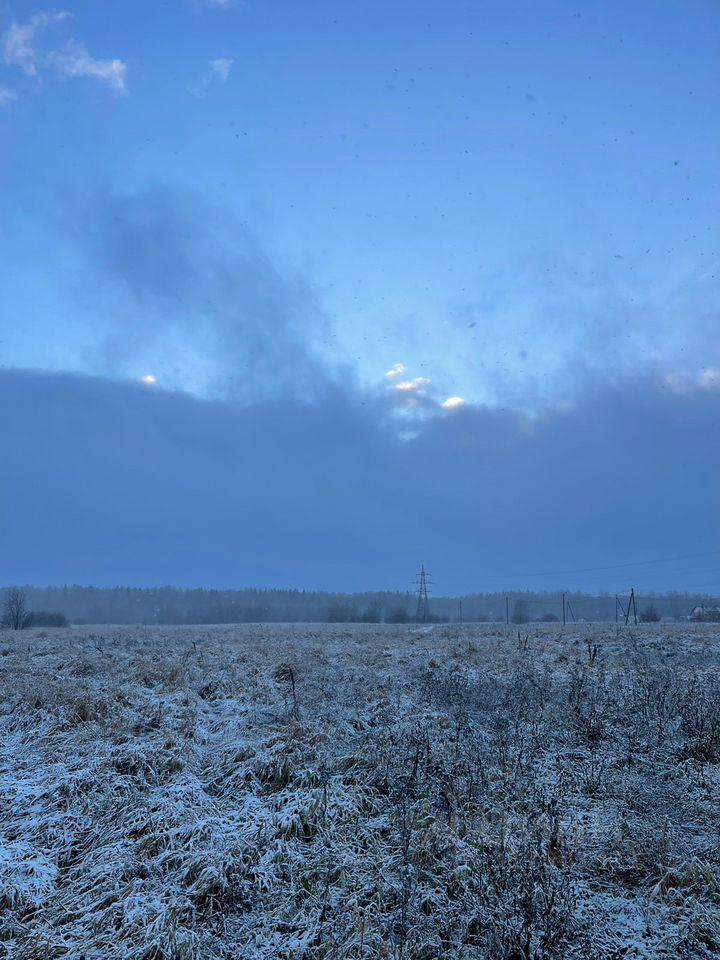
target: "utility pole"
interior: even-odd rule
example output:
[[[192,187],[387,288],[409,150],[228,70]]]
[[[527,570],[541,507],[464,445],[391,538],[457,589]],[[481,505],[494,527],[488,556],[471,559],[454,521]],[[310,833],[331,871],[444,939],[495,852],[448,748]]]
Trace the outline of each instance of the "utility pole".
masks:
[[[566,625],[566,603],[565,592],[562,595],[562,619],[563,625]]]
[[[430,615],[429,600],[427,586],[428,581],[424,565],[421,565],[421,570],[418,576],[418,597],[416,619],[421,622],[426,623]]]
[[[634,620],[635,625],[637,625],[637,617],[636,600],[634,590],[634,588],[631,588],[630,595],[628,602],[627,610],[625,616],[625,624],[627,625],[629,621],[630,614],[632,609]]]

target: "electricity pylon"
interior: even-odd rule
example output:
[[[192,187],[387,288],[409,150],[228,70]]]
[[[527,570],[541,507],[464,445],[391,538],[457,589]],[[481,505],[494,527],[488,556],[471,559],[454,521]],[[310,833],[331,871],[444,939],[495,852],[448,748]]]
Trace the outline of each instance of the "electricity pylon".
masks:
[[[418,597],[416,619],[421,622],[426,623],[430,616],[430,610],[427,586],[428,582],[427,575],[423,564],[418,575]]]

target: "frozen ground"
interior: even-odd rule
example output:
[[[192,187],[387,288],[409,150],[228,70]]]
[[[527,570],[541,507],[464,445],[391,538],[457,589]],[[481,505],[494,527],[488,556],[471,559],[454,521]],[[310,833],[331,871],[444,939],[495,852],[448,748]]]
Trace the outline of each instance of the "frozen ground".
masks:
[[[0,952],[11,958],[466,958],[615,958],[717,957],[720,950],[720,631],[715,627],[654,625],[615,633],[615,627],[558,628],[317,626],[202,628],[87,628],[0,635]]]

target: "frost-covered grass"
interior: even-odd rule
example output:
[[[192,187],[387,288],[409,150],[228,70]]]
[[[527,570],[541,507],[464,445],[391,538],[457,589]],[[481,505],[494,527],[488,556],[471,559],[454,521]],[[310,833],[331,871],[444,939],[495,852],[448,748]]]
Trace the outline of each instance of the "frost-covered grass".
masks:
[[[0,951],[13,958],[475,958],[479,959],[716,957],[720,951],[720,636],[717,627],[660,625],[627,630],[579,626],[570,628],[274,626],[195,628],[82,628],[0,635]]]

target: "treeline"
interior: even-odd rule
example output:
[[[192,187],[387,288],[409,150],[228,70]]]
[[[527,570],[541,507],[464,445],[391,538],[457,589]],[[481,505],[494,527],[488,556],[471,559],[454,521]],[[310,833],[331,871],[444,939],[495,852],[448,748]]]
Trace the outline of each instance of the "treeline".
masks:
[[[43,587],[24,586],[28,611],[51,611],[75,623],[118,624],[197,624],[261,622],[343,622],[392,623],[411,622],[416,619],[417,599],[413,593],[384,591],[348,594],[291,589],[185,590],[172,587],[148,588],[100,588],[79,586]],[[521,623],[562,621],[563,595],[525,591],[512,593],[476,593],[458,597],[436,597],[430,599],[431,619],[437,622],[480,622],[489,621]],[[565,614],[567,621],[614,621],[617,611],[615,596],[610,594],[598,596],[570,592],[565,594]],[[687,619],[696,605],[710,602],[706,595],[670,593],[637,598],[638,613],[652,609],[653,618]]]

